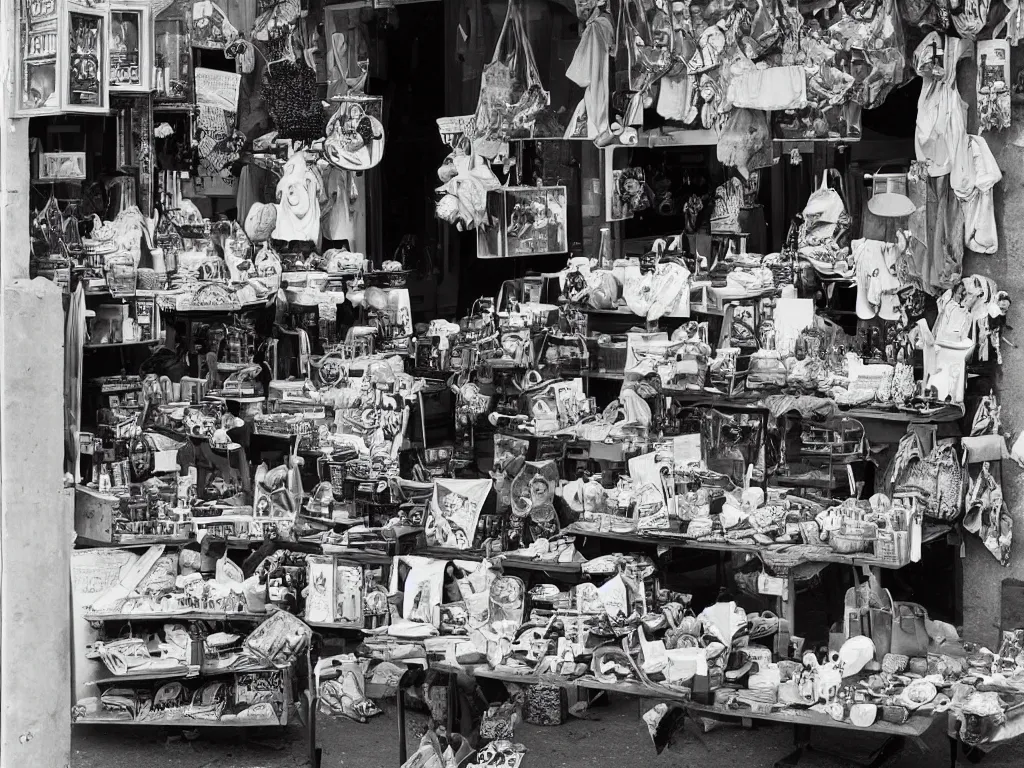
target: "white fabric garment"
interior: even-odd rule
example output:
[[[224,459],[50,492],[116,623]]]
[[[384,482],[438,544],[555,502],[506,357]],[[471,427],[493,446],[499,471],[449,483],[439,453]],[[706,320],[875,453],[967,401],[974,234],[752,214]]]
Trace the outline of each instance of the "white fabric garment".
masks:
[[[614,30],[610,17],[596,10],[588,20],[573,58],[566,72],[566,77],[585,89],[582,102],[586,109],[588,130],[587,138],[593,139],[609,128],[609,59],[614,36]],[[571,132],[573,125],[571,121],[569,129]]]
[[[665,76],[659,82],[659,89],[656,110],[659,115],[667,119],[688,123],[693,121],[697,115],[697,110],[692,93],[693,87],[692,77],[685,73],[677,76]]]
[[[365,205],[361,204],[363,177],[357,177],[355,173],[330,167],[324,175],[325,191],[328,201],[322,216],[322,225],[323,235],[330,240],[340,240],[347,239],[351,250],[359,252],[362,248],[362,240],[365,229]]]
[[[655,272],[653,293],[654,297],[647,315],[648,321],[654,321],[664,316],[689,317],[689,271],[683,265],[669,261],[657,265]]]
[[[726,101],[735,107],[771,111],[798,109],[806,106],[807,102],[805,69],[800,65],[747,70],[734,75],[728,82]]]
[[[646,317],[652,305],[654,297],[654,272],[646,273],[641,272],[638,264],[632,263],[625,267],[623,279],[623,298],[630,312],[641,317]]]
[[[953,25],[959,37],[971,40],[975,39],[982,31],[988,19],[990,8],[990,0],[963,0],[960,13],[950,14]]]
[[[953,190],[973,188],[973,168],[968,147],[967,132],[967,105],[961,98],[956,86],[956,66],[970,46],[964,41],[930,32],[914,52],[914,66],[924,83],[919,97],[918,112],[915,134],[915,147],[917,159],[926,163],[931,177],[949,175]],[[943,68],[939,74],[933,74],[932,69],[937,51],[941,51]]]
[[[320,215],[321,207],[320,197],[323,193],[322,181],[313,166],[307,165],[303,152],[296,152],[285,165],[283,175],[277,186],[278,201],[277,205],[278,211],[277,222],[272,238],[280,240],[314,242],[319,249],[321,243]]]
[[[896,293],[901,287],[900,282],[893,273],[897,254],[895,245],[877,240],[859,239],[853,241],[851,245],[856,264],[856,281],[857,287],[856,310],[858,318],[867,320],[879,316],[886,320],[895,320],[899,318],[899,299]]]
[[[968,135],[969,150],[974,170],[974,187],[965,194],[961,190],[953,189],[961,201],[964,217],[964,230],[966,248],[979,253],[992,254],[998,250],[998,237],[994,212],[993,188],[1002,178],[1002,173],[985,139],[980,136]]]
[[[975,344],[973,339],[967,338],[960,341],[944,340],[930,332],[924,320],[920,320],[917,325],[918,345],[923,351],[924,385],[936,387],[937,395],[940,400],[950,397],[952,402],[957,403],[963,402],[966,379],[966,362],[973,352]]]

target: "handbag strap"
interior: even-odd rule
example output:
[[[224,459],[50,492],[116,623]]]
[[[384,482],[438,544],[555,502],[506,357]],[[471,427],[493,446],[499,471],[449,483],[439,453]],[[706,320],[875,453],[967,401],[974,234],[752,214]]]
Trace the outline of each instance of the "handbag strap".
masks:
[[[510,21],[514,22],[517,15],[517,4],[516,0],[509,0],[506,14],[503,25],[501,29],[495,45],[495,49],[490,63],[494,64],[499,62],[501,58],[501,53],[506,34],[508,32]]]
[[[514,22],[514,26],[517,39],[517,47],[522,53],[526,70],[526,81],[528,86],[536,85],[543,88],[539,72],[523,18],[521,13],[517,6]]]
[[[830,179],[835,179],[835,186],[833,188],[839,196],[844,206],[844,208],[848,213],[850,209],[846,192],[845,183],[843,176],[836,168],[829,168],[823,173]]]

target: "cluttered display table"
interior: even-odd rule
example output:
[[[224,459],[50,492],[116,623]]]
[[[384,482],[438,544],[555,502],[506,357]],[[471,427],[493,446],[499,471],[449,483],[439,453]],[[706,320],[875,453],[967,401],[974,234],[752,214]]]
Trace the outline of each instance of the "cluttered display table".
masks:
[[[947,137],[919,136],[917,160],[863,184],[869,218],[852,209],[838,170],[814,167],[814,183],[798,201],[774,200],[779,249],[749,250],[765,224],[760,176],[785,151],[793,168],[807,155],[834,158],[861,137],[860,116],[904,80],[904,38],[892,0],[816,9],[763,3],[662,8],[576,3],[581,52],[569,78],[588,91],[567,126],[540,119],[550,102],[530,52],[523,1],[510,1],[491,67],[526,64],[530,75],[486,76],[476,115],[441,118],[436,217],[474,236],[479,259],[543,258],[545,272],[510,267],[448,317],[413,316],[413,237],[387,257],[353,222],[382,215],[359,198],[397,185],[363,177],[382,162],[390,106],[365,90],[383,68],[363,60],[363,46],[332,31],[328,57],[315,47],[343,18],[292,2],[263,2],[240,33],[213,2],[189,3],[190,17],[161,27],[160,88],[166,98],[173,61],[189,64],[189,35],[238,72],[184,67],[178,116],[144,130],[119,106],[118,166],[140,165],[101,185],[107,198],[89,214],[56,194],[65,181],[85,181],[87,153],[42,153],[38,167],[57,170],[32,221],[32,270],[61,284],[67,300],[67,475],[76,495],[73,569],[76,724],[282,726],[297,712],[308,724],[313,763],[318,714],[362,723],[382,712],[373,699],[421,695],[435,725],[410,765],[472,766],[518,768],[523,756],[513,737],[517,720],[556,725],[567,719],[568,696],[597,691],[658,701],[644,716],[659,752],[684,715],[791,723],[803,751],[811,729],[856,729],[888,740],[868,762],[878,765],[941,719],[958,742],[982,750],[1013,737],[1024,688],[1022,629],[1008,626],[993,650],[960,635],[959,550],[974,536],[1001,565],[1010,563],[1014,525],[1003,496],[1003,465],[1024,464],[1024,438],[1009,444],[996,389],[1011,298],[988,276],[963,268],[963,244],[995,252],[988,145],[959,124],[957,175],[923,155]],[[530,175],[544,150],[524,150],[544,122],[548,140],[594,140],[605,154],[590,178],[567,152],[578,189]],[[931,31],[913,55],[924,94],[953,98],[958,41]],[[108,7],[42,20],[23,3],[25,30],[77,29],[75,58],[95,65]],[[614,167],[670,140],[717,148],[694,157],[679,199],[660,159],[641,167]],[[200,166],[210,187],[244,172],[237,207],[213,212],[191,178]],[[237,128],[240,91],[266,101],[267,132],[247,137]],[[655,234],[625,243],[623,223],[655,202],[668,214]],[[611,39],[631,49],[621,89],[609,100]],[[670,110],[694,131],[644,127],[644,108]],[[107,86],[80,73],[96,89],[70,92],[106,114]],[[477,682],[485,707],[462,706],[458,677]],[[32,57],[20,71],[38,80],[57,59]],[[931,236],[936,196],[956,209]],[[586,203],[592,190],[606,189],[607,222]],[[389,19],[383,2],[343,23]],[[149,133],[163,141],[157,189]],[[992,66],[981,65],[990,97],[998,90]],[[306,62],[330,69],[329,85]]]
[[[1008,447],[994,392],[974,398],[968,426],[968,378],[991,361],[972,359],[996,342],[983,326],[997,291],[989,280],[968,276],[941,298],[931,324],[909,305],[883,336],[837,325],[790,281],[746,255],[726,253],[711,270],[683,239],[653,243],[641,264],[572,260],[560,273],[508,281],[461,319],[411,327],[399,263],[377,271],[359,255],[336,251],[299,274],[282,266],[268,232],[235,224],[221,233],[230,248],[264,248],[265,272],[242,283],[184,274],[175,288],[124,298],[101,292],[99,283],[125,291],[112,274],[91,274],[83,349],[98,350],[140,315],[157,351],[141,346],[132,372],[111,373],[105,358],[85,358],[90,433],[79,467],[74,589],[81,655],[76,723],[285,724],[296,705],[307,720],[314,748],[317,713],[362,722],[380,712],[372,698],[407,693],[409,667],[487,682],[485,719],[494,734],[520,716],[544,724],[564,722],[568,691],[604,691],[660,701],[645,717],[659,746],[682,714],[790,723],[805,750],[808,729],[856,728],[897,740],[920,737],[935,719],[1009,718],[1016,692],[993,701],[986,686],[1010,664],[1007,646],[993,653],[974,646],[904,591],[896,573],[941,562],[964,535],[978,535],[1001,561],[1010,553],[999,471]],[[930,342],[973,318],[971,351],[936,363]],[[350,328],[302,319],[311,302],[354,305]],[[445,739],[474,730],[472,717],[432,709]],[[722,277],[746,270],[773,286],[722,293]],[[664,313],[638,303],[637,286],[660,292]],[[974,726],[958,731],[958,739],[976,746],[1004,728],[975,736]],[[146,240],[146,225],[124,215],[120,224]],[[901,742],[888,740],[871,760],[889,759]],[[191,223],[190,236],[213,238],[209,223]],[[773,257],[795,266],[799,249]],[[454,708],[459,693],[449,685],[446,704]]]

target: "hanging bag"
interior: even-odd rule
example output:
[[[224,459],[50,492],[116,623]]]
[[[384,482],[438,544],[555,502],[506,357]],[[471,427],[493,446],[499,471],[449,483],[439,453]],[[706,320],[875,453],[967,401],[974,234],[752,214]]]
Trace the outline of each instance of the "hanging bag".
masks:
[[[550,102],[550,95],[543,87],[517,2],[511,0],[502,29],[499,35],[491,62],[485,66],[481,80],[481,90],[475,117],[475,139],[491,142],[504,142],[514,138],[531,137],[536,118]],[[512,50],[502,54],[507,41]]]
[[[324,136],[326,124],[322,103],[319,97],[316,72],[302,61],[281,60],[268,65],[265,72],[262,94],[280,139],[314,141]]]
[[[824,274],[833,274],[849,271],[849,265],[845,270],[837,269],[836,262],[847,259],[850,243],[850,221],[845,195],[842,188],[842,177],[836,170],[831,169],[823,173],[821,185],[809,197],[803,212],[803,219],[798,234],[798,253],[800,257],[810,262],[815,269]],[[829,186],[829,176],[836,178],[836,189]]]

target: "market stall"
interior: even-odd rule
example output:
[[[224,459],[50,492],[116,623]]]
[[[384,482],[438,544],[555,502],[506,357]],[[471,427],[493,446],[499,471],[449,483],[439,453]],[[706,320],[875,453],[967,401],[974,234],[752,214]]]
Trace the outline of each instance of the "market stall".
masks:
[[[73,570],[76,724],[280,727],[301,716],[315,763],[317,715],[361,724],[421,687],[436,727],[410,758],[401,721],[402,759],[482,766],[530,762],[513,738],[516,721],[556,725],[593,690],[660,702],[643,715],[659,752],[684,715],[793,724],[800,758],[812,729],[858,730],[878,735],[877,765],[942,721],[954,744],[982,750],[1015,737],[1024,687],[1018,626],[993,649],[962,635],[961,549],[972,536],[1004,567],[1015,556],[1003,481],[1024,458],[1002,418],[1000,376],[1012,299],[972,258],[1000,249],[992,195],[1002,176],[983,134],[1008,126],[1009,42],[975,39],[988,20],[1019,34],[1019,11],[948,14],[883,2],[816,4],[577,3],[573,10],[536,0],[502,3],[493,31],[479,18],[463,36],[459,61],[475,111],[436,119],[437,183],[428,207],[451,255],[449,274],[475,291],[450,318],[425,312],[414,287],[428,280],[410,237],[388,254],[366,230],[383,215],[382,178],[392,146],[384,47],[398,11],[381,6],[261,1],[246,15],[235,2],[20,3],[19,111],[33,120],[32,268],[66,292],[66,468],[76,492]],[[920,84],[916,119],[887,144],[870,114]],[[966,56],[978,61],[977,134],[970,133],[955,74]],[[458,700],[457,677],[480,682],[483,712]],[[46,122],[54,114],[81,121],[77,145]],[[544,28],[555,31],[552,52],[539,50]],[[419,685],[416,669],[448,682]]]

